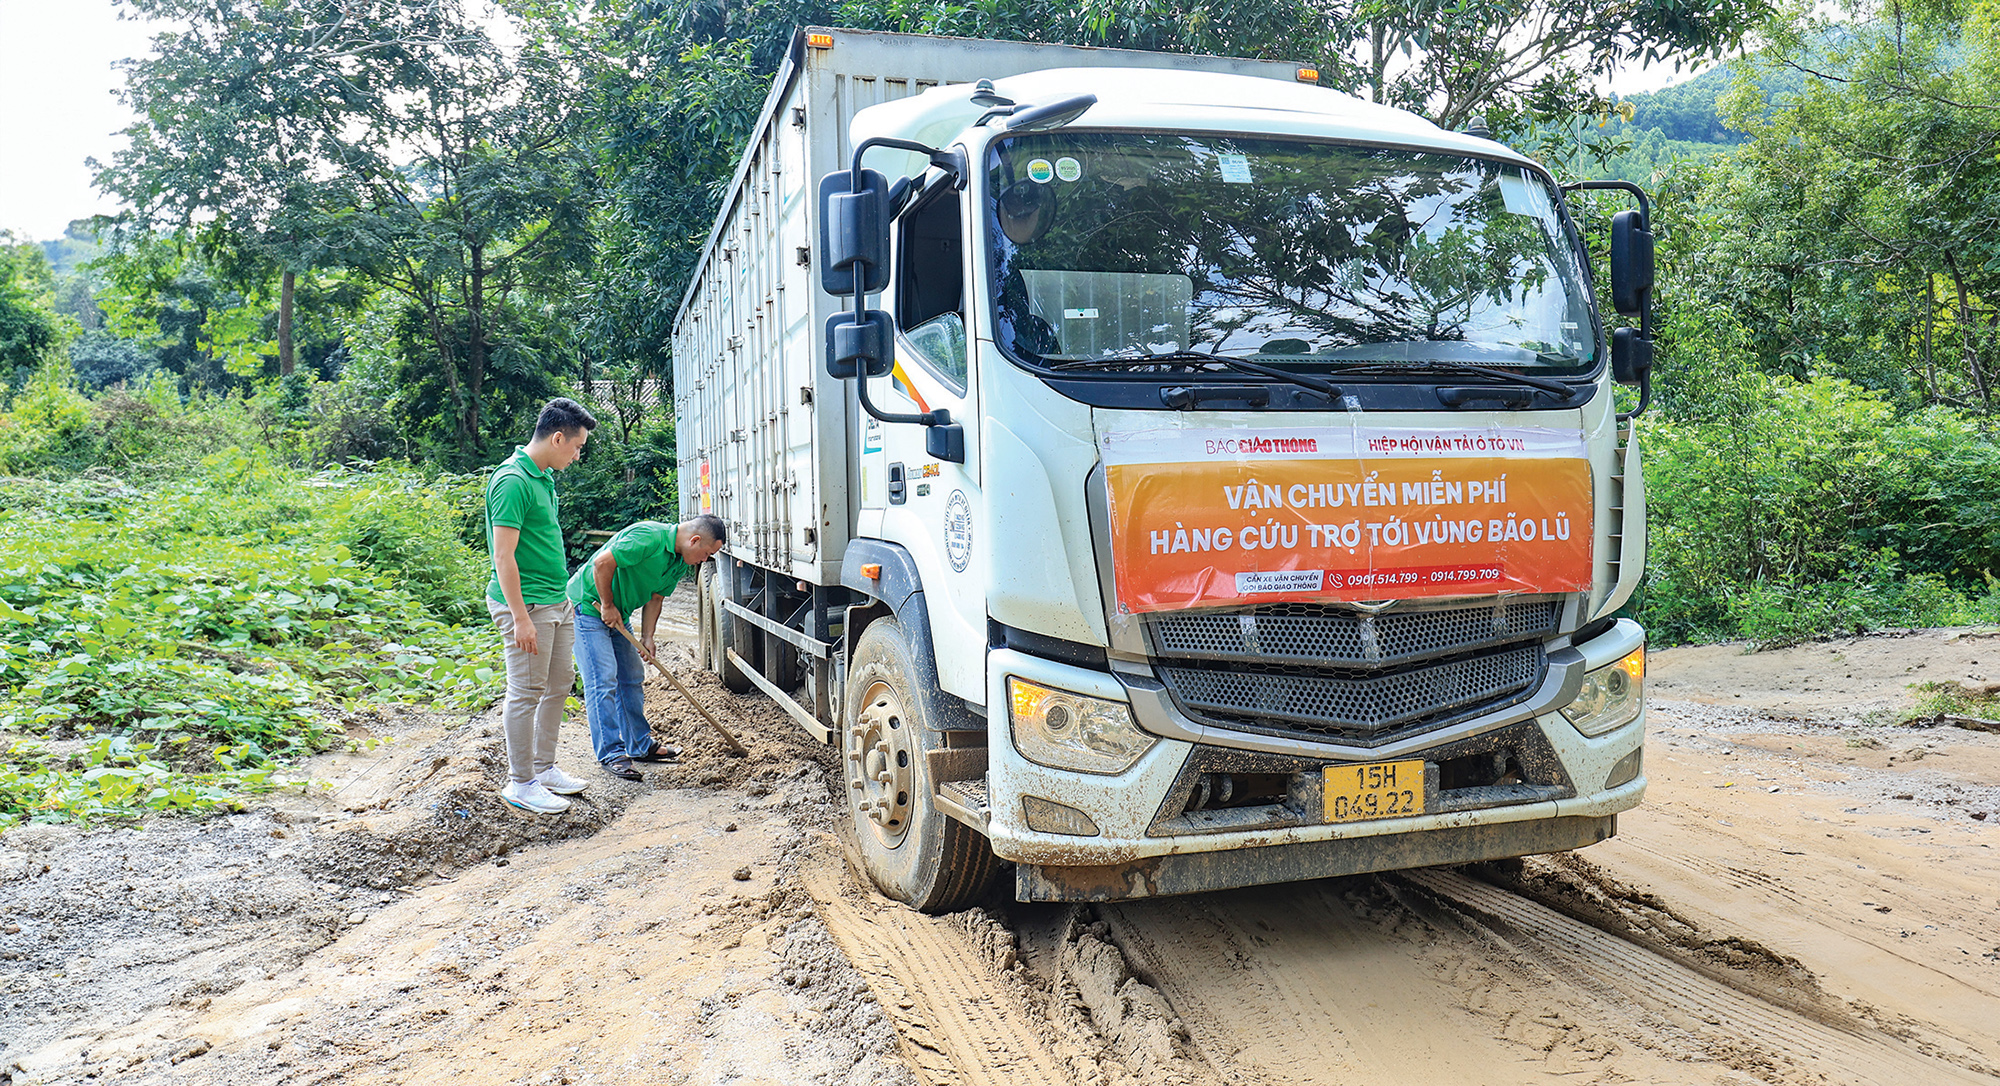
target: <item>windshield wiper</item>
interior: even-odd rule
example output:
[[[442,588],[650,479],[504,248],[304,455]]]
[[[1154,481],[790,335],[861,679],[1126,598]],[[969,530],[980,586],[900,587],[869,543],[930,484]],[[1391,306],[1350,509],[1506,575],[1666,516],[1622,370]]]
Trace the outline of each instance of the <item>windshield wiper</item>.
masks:
[[[1340,372],[1345,375],[1390,376],[1417,373],[1440,374],[1486,378],[1490,380],[1523,385],[1568,398],[1576,393],[1573,387],[1553,378],[1539,377],[1476,364],[1438,360],[1425,360],[1402,364],[1364,364],[1340,367]],[[1545,356],[1550,361],[1581,361],[1571,356]]]
[[[1178,349],[1144,354],[1133,354],[1050,364],[1049,368],[1059,370],[1140,366],[1159,363],[1186,362],[1212,363],[1294,384],[1320,393],[1334,401],[1343,396],[1340,387],[1321,379],[1212,352],[1189,349]]]

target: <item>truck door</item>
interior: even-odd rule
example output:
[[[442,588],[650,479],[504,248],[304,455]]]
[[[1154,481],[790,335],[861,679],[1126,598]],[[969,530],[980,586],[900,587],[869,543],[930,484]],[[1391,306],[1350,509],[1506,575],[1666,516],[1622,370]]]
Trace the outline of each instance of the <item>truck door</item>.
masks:
[[[927,411],[942,408],[965,430],[965,463],[955,463],[928,455],[926,426],[887,423],[863,434],[863,447],[881,444],[882,488],[867,487],[863,504],[881,501],[883,537],[903,545],[914,556],[923,577],[942,688],[979,704],[984,702],[984,659],[980,651],[947,651],[947,646],[979,647],[985,644],[985,608],[977,562],[985,560],[979,551],[992,543],[980,534],[979,416],[965,306],[966,261],[964,196],[943,182],[919,194],[896,220],[893,234],[894,272],[889,293],[898,331],[895,367],[889,376],[871,379],[870,397],[887,411]]]

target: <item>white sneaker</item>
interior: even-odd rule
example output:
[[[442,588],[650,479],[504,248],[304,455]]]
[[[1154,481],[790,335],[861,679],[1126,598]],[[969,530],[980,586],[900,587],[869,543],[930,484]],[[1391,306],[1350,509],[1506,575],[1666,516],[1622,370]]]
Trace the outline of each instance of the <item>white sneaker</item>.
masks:
[[[570,801],[554,794],[538,780],[528,782],[510,782],[501,792],[503,799],[511,805],[535,813],[558,813],[569,809]]]
[[[562,795],[573,795],[585,791],[588,786],[587,782],[574,778],[554,765],[535,775],[534,780],[544,786],[548,791]]]

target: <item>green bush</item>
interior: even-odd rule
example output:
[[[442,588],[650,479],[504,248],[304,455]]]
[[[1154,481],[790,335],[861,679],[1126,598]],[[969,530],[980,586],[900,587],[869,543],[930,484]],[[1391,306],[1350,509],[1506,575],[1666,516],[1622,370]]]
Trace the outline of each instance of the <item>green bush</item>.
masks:
[[[267,780],[276,761],[309,754],[333,742],[327,711],[356,701],[408,701],[458,709],[482,706],[498,695],[498,642],[476,611],[485,563],[462,539],[468,479],[432,479],[404,466],[308,475],[274,465],[268,455],[231,448],[209,456],[194,472],[141,486],[90,476],[54,483],[16,480],[0,496],[0,731],[108,746],[125,761],[54,756],[45,744],[19,741],[0,763],[0,825],[25,817],[86,817],[227,805]]]
[[[152,756],[157,747],[151,743],[118,737],[100,739],[76,757],[66,758],[49,753],[46,745],[32,740],[15,740],[0,756],[0,826],[20,816],[17,812],[56,812],[84,823],[106,818],[131,818],[153,812],[193,812],[238,806],[243,796],[276,789],[271,768],[238,765],[241,749],[218,748],[213,752],[218,768],[209,774],[180,771]]]
[[[445,475],[427,478],[412,469],[383,464],[365,473],[331,468],[306,483],[334,493],[322,516],[327,537],[347,547],[364,565],[395,579],[433,615],[449,621],[485,621],[483,595],[490,571],[485,555],[466,546],[467,535],[477,536],[483,514],[483,482],[479,476]]]
[[[61,470],[79,470],[95,462],[101,444],[93,424],[91,402],[77,390],[67,360],[44,362],[35,371],[6,414],[0,416],[0,473],[21,474]]]
[[[1752,372],[1702,372],[1698,352],[1674,415],[1648,424],[1644,433],[1651,540],[1648,577],[1635,603],[1658,644],[1743,636],[1765,646],[1888,626],[1924,626],[1974,621],[1991,609],[1980,601],[2000,563],[2000,453],[1977,423],[1948,408],[1932,407],[1898,418],[1884,396],[1840,379],[1798,380]]]
[[[1799,585],[1780,581],[1754,582],[1731,594],[1726,604],[1737,635],[1751,640],[1759,649],[1786,646],[1829,635],[1858,634],[1886,627],[1924,627],[1978,622],[1981,609],[1934,574],[1903,574],[1892,551],[1883,550],[1872,563],[1847,577]]]

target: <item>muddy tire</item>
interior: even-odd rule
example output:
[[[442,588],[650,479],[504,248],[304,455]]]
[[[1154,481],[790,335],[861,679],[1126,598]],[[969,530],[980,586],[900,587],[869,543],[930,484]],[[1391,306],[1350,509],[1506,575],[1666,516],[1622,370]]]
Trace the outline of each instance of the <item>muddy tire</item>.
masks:
[[[728,613],[722,605],[728,594],[728,575],[718,562],[711,562],[703,568],[702,635],[706,667],[721,679],[726,689],[736,693],[745,693],[756,687],[740,667],[728,659],[728,651],[733,649],[741,656],[751,660],[753,651],[747,632],[748,624]]]
[[[883,893],[928,913],[962,909],[978,901],[1002,866],[983,835],[939,812],[930,798],[934,790],[927,754],[945,746],[944,733],[934,726],[944,710],[934,663],[913,653],[906,633],[893,618],[873,621],[859,637],[848,676],[841,744],[851,831],[868,876]]]

